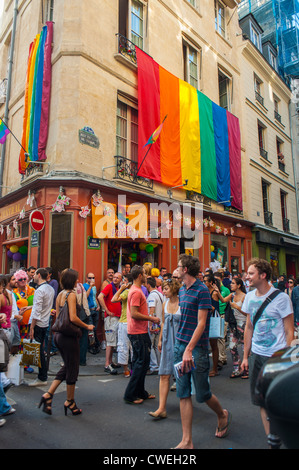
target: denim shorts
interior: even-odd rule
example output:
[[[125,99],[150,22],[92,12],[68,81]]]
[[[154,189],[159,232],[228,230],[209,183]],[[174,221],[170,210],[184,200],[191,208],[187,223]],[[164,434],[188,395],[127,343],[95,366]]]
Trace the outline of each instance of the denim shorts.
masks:
[[[210,367],[208,350],[200,347],[195,347],[192,353],[197,368],[179,378],[176,378],[176,382],[177,396],[180,398],[187,398],[191,397],[191,385],[193,381],[195,390],[196,400],[197,402],[201,403],[205,402],[211,398],[212,394],[210,389],[209,374]],[[187,343],[176,340],[174,348],[174,363],[181,362]]]

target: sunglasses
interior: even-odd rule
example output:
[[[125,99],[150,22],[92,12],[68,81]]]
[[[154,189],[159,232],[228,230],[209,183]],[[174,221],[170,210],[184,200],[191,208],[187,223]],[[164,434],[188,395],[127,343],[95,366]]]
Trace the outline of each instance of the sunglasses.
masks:
[[[95,277],[94,276],[90,277],[88,275],[88,279],[95,279]]]

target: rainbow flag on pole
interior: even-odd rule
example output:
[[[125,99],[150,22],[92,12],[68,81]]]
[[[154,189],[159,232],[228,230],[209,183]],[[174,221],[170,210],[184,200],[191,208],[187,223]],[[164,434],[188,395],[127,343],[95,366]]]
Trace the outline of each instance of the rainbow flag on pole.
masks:
[[[10,132],[10,131],[6,126],[0,118],[0,143],[3,144],[5,143],[7,136]]]
[[[163,131],[140,168],[139,175],[156,181],[171,187],[182,185],[188,180],[185,189],[199,193],[211,199],[242,210],[241,146],[239,119],[223,108],[212,102],[209,98],[186,82],[173,75],[158,64],[148,55],[136,47],[138,71],[138,140],[139,144],[138,159],[139,166],[144,157],[142,150],[148,139],[149,131],[156,128],[167,114],[167,118],[163,124]]]
[[[25,89],[25,97],[23,121],[22,147],[19,158],[19,173],[24,174],[27,165],[24,148],[29,155],[29,161],[39,161],[46,160],[46,155],[45,153],[48,135],[49,110],[50,106],[51,78],[51,59],[53,36],[53,22],[47,22],[43,28],[41,33],[37,35],[32,43],[30,44]]]

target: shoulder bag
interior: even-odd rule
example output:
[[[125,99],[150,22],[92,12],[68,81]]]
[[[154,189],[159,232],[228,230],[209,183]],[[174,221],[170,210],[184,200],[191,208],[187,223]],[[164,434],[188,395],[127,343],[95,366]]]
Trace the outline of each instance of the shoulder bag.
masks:
[[[69,314],[68,304],[67,299],[69,295],[69,292],[66,296],[65,303],[60,309],[59,314],[52,328],[52,331],[61,333],[62,334],[66,336],[73,337],[80,337],[82,333],[81,332],[80,328],[70,321]]]
[[[267,297],[258,310],[253,320],[253,331],[257,322],[260,318],[264,310],[276,296],[282,292],[278,289],[277,289],[274,291]]]

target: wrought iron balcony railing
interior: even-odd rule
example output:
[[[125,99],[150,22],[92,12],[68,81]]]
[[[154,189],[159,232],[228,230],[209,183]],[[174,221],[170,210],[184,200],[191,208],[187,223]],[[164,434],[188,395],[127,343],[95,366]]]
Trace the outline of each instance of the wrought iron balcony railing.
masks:
[[[281,115],[276,111],[274,111],[274,117],[277,121],[281,123]]]
[[[211,206],[211,200],[203,195],[193,191],[186,190],[186,200],[192,201],[204,204],[205,205]]]
[[[137,65],[137,61],[136,54],[135,45],[128,39],[124,36],[118,33],[116,35],[118,39],[118,53],[130,61],[134,64]]]
[[[279,170],[280,170],[284,172],[285,172],[285,164],[279,161],[278,160],[278,164]]]
[[[268,152],[262,148],[260,146],[260,156],[261,156],[267,160],[268,160]]]
[[[283,231],[288,232],[290,232],[290,223],[289,219],[285,218],[282,219],[283,225]]]
[[[264,221],[266,225],[273,226],[273,216],[272,212],[268,211],[265,211],[264,214]]]
[[[136,162],[121,156],[115,156],[116,168],[116,179],[120,179],[140,186],[140,185],[149,189],[153,189],[153,180],[141,177],[137,175],[138,169],[138,163]]]
[[[258,102],[263,106],[264,104],[264,99],[257,90],[256,92],[255,90],[255,97]]]

